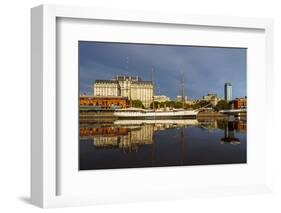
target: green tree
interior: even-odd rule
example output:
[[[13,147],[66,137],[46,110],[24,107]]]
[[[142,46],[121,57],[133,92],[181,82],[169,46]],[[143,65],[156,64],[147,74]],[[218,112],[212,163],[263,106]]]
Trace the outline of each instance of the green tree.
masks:
[[[210,103],[211,102],[204,100],[200,100],[202,101],[197,102],[190,106],[192,109],[196,109],[208,107],[208,106]]]
[[[154,101],[155,110],[156,109],[157,109],[160,104],[160,102],[156,101]],[[150,106],[151,109],[153,109],[153,103],[151,103]]]
[[[165,107],[171,107],[171,102],[169,101],[167,101],[163,103],[167,106]]]
[[[200,104],[198,103],[200,102],[193,104],[192,107],[193,109],[197,109],[201,108]]]
[[[160,105],[161,109],[162,108],[166,107],[166,103],[165,102],[161,102]]]
[[[215,107],[216,112],[217,111],[229,109],[231,108],[231,106],[228,102],[224,100],[220,100]]]
[[[202,100],[199,102],[200,108],[208,107],[210,105],[210,101]]]
[[[169,106],[169,107],[174,108],[175,104],[175,101],[170,101],[168,102]]]
[[[181,102],[169,101],[161,102],[155,101],[154,104],[156,109],[160,107],[162,108],[167,107],[176,108],[180,108],[182,107],[182,103]],[[151,103],[150,106],[150,108],[153,108],[153,103]]]
[[[182,108],[182,102],[174,102],[174,108],[178,108],[176,109],[181,108]]]
[[[132,107],[139,108],[144,108],[144,107],[143,103],[139,100],[132,100]]]
[[[187,104],[187,102],[184,107],[184,109],[192,109],[192,105],[191,104]]]

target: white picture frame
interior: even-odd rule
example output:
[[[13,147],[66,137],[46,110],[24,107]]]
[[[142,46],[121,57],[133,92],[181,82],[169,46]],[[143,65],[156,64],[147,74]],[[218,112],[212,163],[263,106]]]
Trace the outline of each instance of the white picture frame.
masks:
[[[265,162],[267,179],[257,184],[250,184],[227,186],[222,185],[218,187],[202,188],[199,183],[194,183],[195,188],[187,191],[172,186],[164,190],[156,190],[148,196],[141,194],[123,196],[113,195],[107,199],[102,198],[98,200],[97,196],[80,196],[57,195],[58,173],[61,168],[57,164],[58,155],[57,138],[57,88],[59,83],[56,72],[57,68],[57,18],[74,19],[103,20],[124,22],[145,23],[149,23],[173,26],[172,25],[228,28],[228,30],[235,29],[254,29],[264,31],[265,39],[265,63],[264,74],[266,75],[265,84],[266,104],[272,104],[274,100],[270,93],[273,88],[273,21],[269,19],[206,16],[198,15],[156,13],[141,11],[127,11],[107,9],[66,6],[42,5],[31,9],[31,54],[32,60],[31,65],[32,81],[31,96],[32,98],[31,109],[32,114],[31,119],[31,170],[31,199],[32,203],[43,208],[50,207],[86,205],[101,203],[128,202],[129,201],[170,199],[184,197],[224,195],[261,193],[270,192],[270,179],[271,177],[269,161]],[[269,112],[263,117],[268,121],[272,112]],[[264,139],[268,142],[268,137],[265,132]],[[177,169],[172,172],[178,173]],[[116,172],[122,173],[124,170]],[[262,155],[266,155],[265,151]],[[268,149],[268,143],[266,143]]]

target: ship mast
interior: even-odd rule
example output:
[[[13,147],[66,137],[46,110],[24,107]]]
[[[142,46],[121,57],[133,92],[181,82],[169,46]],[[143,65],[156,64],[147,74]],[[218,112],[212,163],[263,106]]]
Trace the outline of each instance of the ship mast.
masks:
[[[131,88],[131,84],[129,89],[128,87],[127,90],[127,94],[130,101],[130,106],[131,108],[133,104],[132,103],[132,99]],[[129,75],[129,56],[127,56],[126,59],[126,67],[127,75]]]
[[[181,90],[182,100],[182,107],[184,110],[185,103],[184,90],[184,79],[182,74]]]
[[[154,112],[155,110],[154,95],[155,90],[154,92],[155,88],[154,81],[154,70],[152,67],[151,73],[152,87],[152,102]]]

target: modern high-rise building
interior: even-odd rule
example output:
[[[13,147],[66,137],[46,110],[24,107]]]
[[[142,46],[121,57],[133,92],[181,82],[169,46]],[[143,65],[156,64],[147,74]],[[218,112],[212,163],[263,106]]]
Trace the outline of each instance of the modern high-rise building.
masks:
[[[232,99],[232,87],[231,83],[225,83],[224,88],[224,97],[227,102],[231,101]]]

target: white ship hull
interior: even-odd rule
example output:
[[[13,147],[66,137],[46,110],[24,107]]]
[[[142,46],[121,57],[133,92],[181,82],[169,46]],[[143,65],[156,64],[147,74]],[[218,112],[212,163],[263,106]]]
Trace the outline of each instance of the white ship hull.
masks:
[[[159,125],[183,125],[194,126],[199,125],[199,123],[197,119],[160,119],[161,120],[153,119],[144,119],[146,120],[140,119],[136,119],[138,120],[132,119],[120,119],[122,120],[118,120],[114,121],[114,124],[117,125],[125,125],[123,126],[130,125],[137,125],[150,124]]]
[[[129,109],[125,109],[121,110],[116,110],[113,115],[119,118],[123,118],[142,119],[171,119],[192,118],[196,118],[198,111],[192,110],[187,110],[167,111],[159,111],[141,110],[143,109],[136,110]]]

